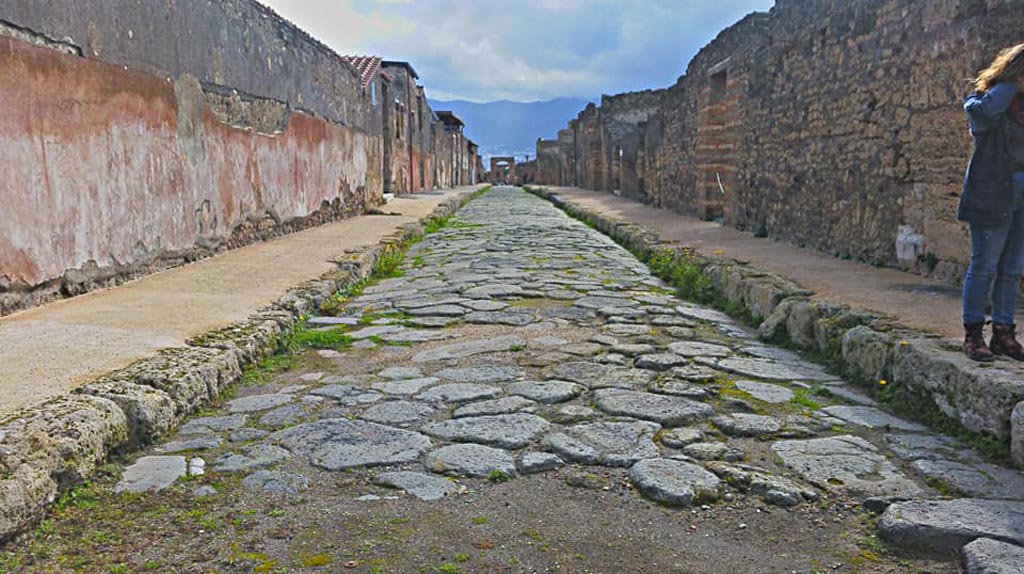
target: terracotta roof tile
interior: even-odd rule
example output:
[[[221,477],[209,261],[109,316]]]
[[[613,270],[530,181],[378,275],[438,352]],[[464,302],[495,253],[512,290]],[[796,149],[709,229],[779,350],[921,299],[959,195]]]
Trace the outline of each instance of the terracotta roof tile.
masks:
[[[354,69],[359,77],[361,85],[365,87],[371,83],[376,73],[380,70],[382,59],[376,56],[342,56],[342,58],[348,65]]]

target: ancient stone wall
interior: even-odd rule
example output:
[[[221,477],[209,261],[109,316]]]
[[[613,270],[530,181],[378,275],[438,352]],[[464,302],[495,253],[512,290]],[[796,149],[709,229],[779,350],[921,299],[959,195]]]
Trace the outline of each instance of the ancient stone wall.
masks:
[[[646,173],[641,164],[646,153],[645,140],[646,124],[651,117],[658,112],[662,90],[649,91],[603,96],[599,112],[603,137],[601,151],[605,168],[607,172],[603,179],[606,189],[630,196],[642,196],[643,190],[647,188]]]
[[[385,78],[377,72],[363,79],[345,60],[255,1],[143,0],[128,3],[111,0],[0,0],[0,149],[2,213],[0,220],[0,315],[65,296],[71,296],[282,233],[357,214],[381,202],[385,181]],[[433,186],[432,117],[417,86],[406,85],[416,112],[406,122],[412,132],[403,141],[406,189]]]
[[[355,97],[358,92],[358,78],[336,53],[255,0],[174,0],[140,0],[129,2],[110,0],[0,0],[0,21],[40,36],[64,42],[75,47],[81,56],[172,79],[188,73],[205,85],[227,86],[241,93],[286,103],[293,109],[305,110],[343,125],[367,129],[368,118],[362,114]]]
[[[550,185],[562,186],[566,184],[562,175],[562,166],[565,161],[557,140],[546,140],[538,139],[536,143],[537,169],[537,178],[538,182]]]
[[[650,95],[657,103],[630,101],[630,94],[603,99],[601,106],[588,106],[570,125],[576,139],[570,160],[575,162],[576,185],[593,189],[630,191],[632,171],[636,170],[636,191],[646,200],[663,207],[711,219],[754,233],[877,264],[895,265],[956,281],[964,273],[969,243],[965,228],[954,216],[971,143],[961,105],[970,88],[969,79],[1003,47],[1020,42],[1024,5],[1020,0],[944,0],[930,3],[911,0],[779,0],[769,13],[754,13],[727,29],[697,54],[675,85]],[[625,107],[647,118],[629,129],[607,118]]]

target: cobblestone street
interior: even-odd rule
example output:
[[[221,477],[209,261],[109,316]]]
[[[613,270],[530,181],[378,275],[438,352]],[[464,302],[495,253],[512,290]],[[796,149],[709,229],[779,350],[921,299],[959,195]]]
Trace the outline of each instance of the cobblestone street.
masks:
[[[229,400],[188,420],[169,441],[139,454],[126,469],[108,468],[106,478],[75,492],[39,530],[9,546],[0,565],[12,572],[471,572],[890,573],[958,573],[957,551],[967,542],[966,559],[1018,570],[1024,541],[1024,475],[985,460],[968,446],[885,412],[861,390],[793,352],[763,344],[745,324],[718,311],[681,300],[641,262],[610,239],[519,188],[500,187],[483,194],[409,248],[396,273],[341,301],[336,316],[314,317],[294,337],[295,358],[277,356],[252,373]]]

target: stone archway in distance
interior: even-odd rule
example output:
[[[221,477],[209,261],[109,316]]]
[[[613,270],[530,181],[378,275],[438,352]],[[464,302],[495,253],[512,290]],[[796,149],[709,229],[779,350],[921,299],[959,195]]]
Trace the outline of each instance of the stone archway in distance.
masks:
[[[492,157],[490,161],[491,166],[490,173],[492,183],[497,183],[504,180],[507,184],[513,182],[515,177],[515,167],[516,165],[514,157]],[[499,172],[503,166],[507,166],[508,170],[508,175],[506,179],[502,180],[499,176],[504,174]]]

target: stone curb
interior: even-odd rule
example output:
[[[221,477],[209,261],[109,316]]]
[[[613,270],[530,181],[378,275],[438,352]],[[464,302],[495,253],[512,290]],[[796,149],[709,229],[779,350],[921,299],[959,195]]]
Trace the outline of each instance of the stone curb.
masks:
[[[823,356],[837,366],[846,377],[874,386],[883,381],[907,392],[910,396],[926,398],[930,403],[926,409],[939,412],[971,431],[1010,442],[1012,458],[1018,467],[1024,468],[1024,378],[1019,371],[995,365],[980,365],[967,359],[959,348],[931,335],[905,329],[885,317],[818,299],[786,278],[734,260],[708,258],[687,250],[687,256],[710,280],[717,295],[727,302],[742,304],[760,324],[758,332],[760,338],[773,343],[785,344]],[[555,204],[568,214],[593,226],[642,258],[670,249],[681,251],[675,244],[663,242],[655,232],[638,224],[617,221],[595,211],[585,208],[543,188],[529,188],[530,192]]]
[[[291,333],[302,316],[315,312],[335,292],[368,278],[388,245],[399,245],[422,234],[427,220],[454,214],[475,192],[466,191],[444,201],[426,218],[405,225],[376,245],[351,251],[334,260],[338,268],[293,288],[275,302],[259,310],[240,323],[187,340],[185,347],[171,348],[77,388],[73,392],[20,411],[0,421],[0,543],[8,540],[38,521],[63,492],[89,479],[110,456],[128,453],[155,442],[204,405],[216,400],[226,389],[240,381],[245,368],[274,352],[281,338]]]

